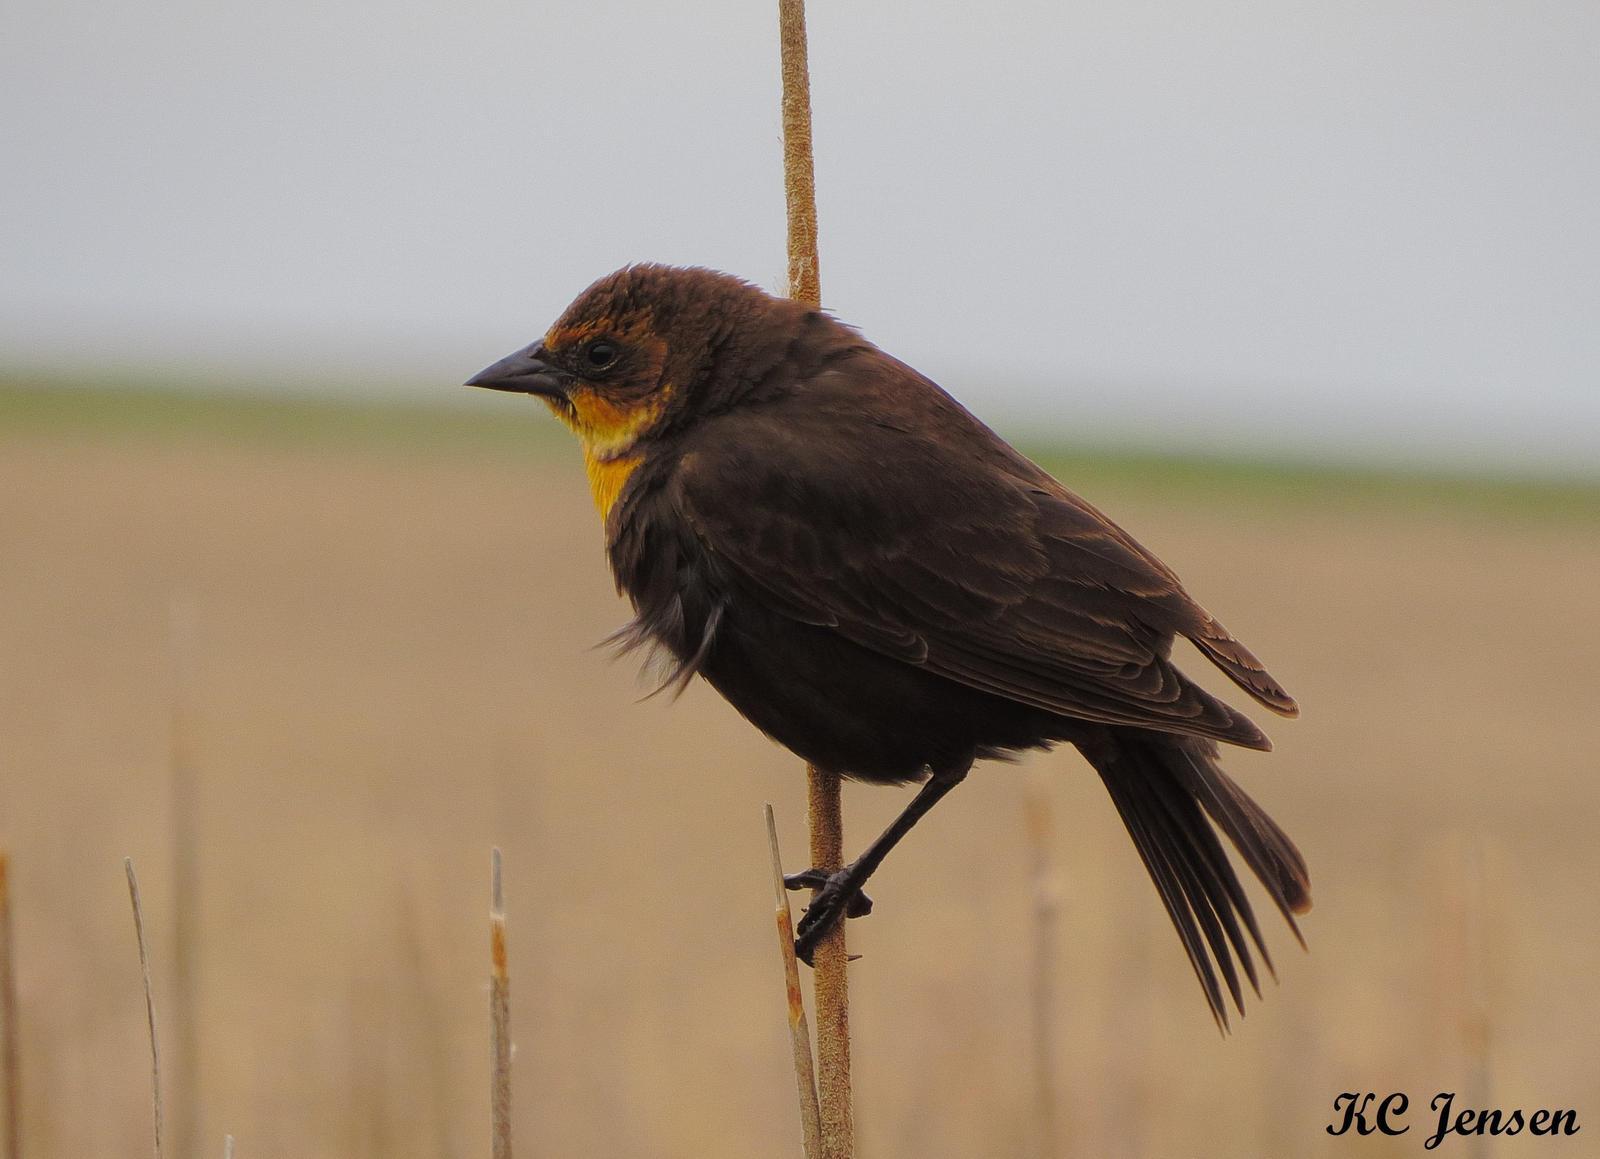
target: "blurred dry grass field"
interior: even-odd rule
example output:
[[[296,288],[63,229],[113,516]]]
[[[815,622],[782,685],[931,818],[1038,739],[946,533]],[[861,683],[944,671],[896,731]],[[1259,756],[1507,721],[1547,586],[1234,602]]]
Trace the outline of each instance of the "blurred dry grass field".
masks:
[[[120,858],[138,860],[159,988],[172,974],[169,606],[178,599],[194,627],[189,712],[199,875],[192,1027],[201,1071],[195,1089],[168,1090],[169,1114],[195,1113],[207,1149],[231,1131],[247,1156],[462,1156],[487,1153],[486,876],[490,843],[506,850],[520,1144],[529,1155],[792,1156],[799,1147],[759,805],[775,801],[787,851],[804,848],[802,770],[699,685],[677,703],[641,702],[634,669],[589,648],[622,620],[575,452],[507,453],[508,442],[238,437],[209,428],[135,430],[88,417],[0,427],[0,839],[13,858],[29,1154],[125,1155],[147,1150],[149,1109],[142,999]],[[1455,505],[1382,492],[1357,501],[1335,476],[1284,499],[1267,482],[1221,489],[1065,476],[1177,568],[1193,592],[1266,659],[1306,708],[1300,722],[1269,722],[1276,754],[1229,753],[1228,767],[1299,840],[1314,873],[1308,956],[1268,920],[1281,982],[1221,1041],[1134,852],[1095,777],[1069,752],[1031,760],[1048,772],[1059,878],[1058,1112],[1072,1155],[1183,1158],[1419,1154],[1431,1120],[1420,1106],[1400,1139],[1331,1139],[1322,1129],[1341,1090],[1477,1093],[1502,1106],[1576,1107],[1586,1135],[1599,1130],[1600,776],[1600,522],[1594,510]],[[875,879],[878,913],[852,925],[859,1151],[867,1157],[1024,1155],[1030,1143],[1029,894],[1021,770],[990,764],[931,816]],[[847,788],[848,845],[874,834],[904,799],[889,789]],[[508,408],[497,421],[546,447],[543,416]],[[1525,1135],[1493,1145],[1504,1156],[1580,1152]]]

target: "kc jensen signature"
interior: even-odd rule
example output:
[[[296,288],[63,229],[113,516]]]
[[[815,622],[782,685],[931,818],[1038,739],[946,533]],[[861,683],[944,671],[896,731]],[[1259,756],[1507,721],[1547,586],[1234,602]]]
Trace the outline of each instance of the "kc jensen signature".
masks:
[[[1453,1092],[1439,1092],[1428,1105],[1437,1115],[1436,1129],[1423,1143],[1425,1149],[1434,1149],[1450,1135],[1516,1135],[1525,1131],[1532,1136],[1575,1135],[1580,1129],[1575,1110],[1537,1109],[1533,1111],[1471,1108],[1455,1109]],[[1333,1100],[1335,1119],[1325,1129],[1330,1135],[1341,1136],[1353,1129],[1357,1135],[1383,1134],[1392,1136],[1407,1133],[1411,1128],[1404,1121],[1410,1101],[1404,1093],[1396,1092],[1381,1097],[1375,1092],[1343,1092]]]

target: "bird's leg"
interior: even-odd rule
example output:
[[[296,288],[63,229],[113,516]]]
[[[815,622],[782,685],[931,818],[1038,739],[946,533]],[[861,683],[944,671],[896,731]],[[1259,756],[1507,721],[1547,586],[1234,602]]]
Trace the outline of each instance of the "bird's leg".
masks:
[[[963,781],[973,763],[970,758],[942,770],[935,770],[911,801],[882,834],[855,860],[837,872],[826,876],[814,869],[793,876],[798,882],[789,888],[814,887],[816,891],[797,928],[796,955],[810,966],[817,945],[840,920],[857,912],[857,899],[863,899],[862,887],[892,849],[939,800]]]

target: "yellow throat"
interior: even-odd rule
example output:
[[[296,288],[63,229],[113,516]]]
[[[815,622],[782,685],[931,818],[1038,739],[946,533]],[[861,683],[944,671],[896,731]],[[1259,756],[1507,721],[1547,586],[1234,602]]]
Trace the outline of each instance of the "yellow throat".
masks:
[[[598,457],[586,446],[584,454],[586,471],[594,501],[603,521],[608,519],[610,512],[628,479],[639,464],[640,456],[629,456],[607,459]]]
[[[631,451],[641,435],[651,427],[660,416],[667,390],[658,391],[647,400],[632,407],[622,407],[583,386],[569,394],[570,409],[551,401],[551,409],[578,437],[582,445],[586,471],[594,501],[602,519],[606,519],[628,480],[643,459]]]

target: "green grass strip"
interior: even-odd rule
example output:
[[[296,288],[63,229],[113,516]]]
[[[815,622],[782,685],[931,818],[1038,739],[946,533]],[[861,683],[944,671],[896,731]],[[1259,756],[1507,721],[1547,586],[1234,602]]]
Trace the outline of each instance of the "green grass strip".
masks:
[[[36,376],[0,378],[0,438],[26,433],[71,437],[146,438],[202,437],[258,444],[371,449],[430,454],[463,453],[545,457],[569,437],[538,407],[518,396],[479,392],[472,405],[435,404],[410,393],[393,400],[177,389],[148,380],[86,385]],[[1162,499],[1369,508],[1442,508],[1522,516],[1600,518],[1600,480],[1526,478],[1327,465],[1296,460],[1247,459],[1129,449],[1028,444],[1025,451],[1084,495],[1136,493]]]

